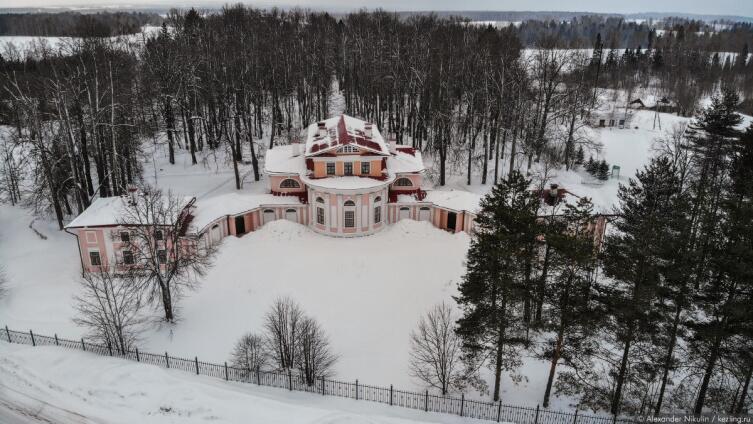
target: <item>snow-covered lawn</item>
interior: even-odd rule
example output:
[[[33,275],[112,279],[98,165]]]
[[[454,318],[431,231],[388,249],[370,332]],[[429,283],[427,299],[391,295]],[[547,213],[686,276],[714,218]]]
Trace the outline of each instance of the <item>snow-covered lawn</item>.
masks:
[[[367,424],[456,423],[469,421],[460,417],[429,413],[367,402],[268,388],[259,388],[249,384],[231,383],[174,370],[165,370],[158,367],[47,346],[37,348],[0,342],[0,421],[13,423],[52,422],[64,424],[88,422],[117,423],[265,423]]]

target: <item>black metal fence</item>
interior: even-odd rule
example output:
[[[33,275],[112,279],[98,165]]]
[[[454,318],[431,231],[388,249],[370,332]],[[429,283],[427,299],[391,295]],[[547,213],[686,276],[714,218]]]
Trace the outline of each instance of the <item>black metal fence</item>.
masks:
[[[226,380],[312,393],[369,401],[429,412],[444,413],[485,420],[521,424],[635,424],[634,420],[609,416],[602,416],[562,412],[530,407],[524,407],[472,400],[461,397],[442,396],[431,394],[427,391],[422,393],[401,390],[391,387],[380,387],[351,382],[321,379],[310,385],[299,375],[290,372],[286,373],[265,371],[251,372],[223,364],[216,364],[199,361],[197,357],[190,359],[171,356],[166,352],[162,354],[147,353],[136,350],[122,353],[112,347],[86,342],[83,338],[77,341],[39,335],[32,331],[22,332],[11,330],[6,326],[0,333],[0,340],[16,343],[36,346],[51,345],[90,352],[98,355],[118,357],[171,369],[175,369]]]

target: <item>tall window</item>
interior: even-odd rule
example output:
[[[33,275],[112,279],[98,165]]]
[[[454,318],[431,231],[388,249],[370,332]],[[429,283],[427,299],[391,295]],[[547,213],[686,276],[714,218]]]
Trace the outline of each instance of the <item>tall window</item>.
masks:
[[[324,208],[320,207],[317,207],[317,223],[324,226],[325,222]]]
[[[394,185],[396,186],[403,187],[408,187],[413,185],[410,179],[406,178],[402,177],[404,178],[399,178],[395,181]]]
[[[353,163],[351,162],[345,162],[344,165],[344,173],[346,176],[350,176],[353,175]]]
[[[100,266],[101,264],[101,257],[99,252],[97,251],[93,251],[89,253],[90,257],[90,262],[92,266]]]
[[[327,175],[335,175],[335,163],[333,162],[327,162],[326,165],[326,171]]]
[[[280,187],[283,188],[300,188],[300,186],[298,182],[292,179],[285,179],[281,182]]]
[[[164,249],[160,249],[159,251],[158,249],[157,256],[158,261],[160,264],[164,264],[167,263],[167,257],[166,250]]]
[[[132,265],[134,262],[133,253],[129,250],[125,250],[122,252],[123,264],[128,265]]]
[[[374,207],[374,223],[376,224],[381,222],[381,209],[382,211],[381,205],[378,205]]]
[[[128,243],[130,240],[130,233],[126,231],[124,231],[120,233],[120,238],[121,242],[126,243]]]
[[[370,172],[370,163],[368,162],[361,162],[361,174],[366,175],[368,175]]]
[[[160,241],[164,239],[164,235],[162,230],[156,230],[154,234],[154,236],[155,240]]]
[[[345,211],[344,216],[344,224],[345,228],[354,228],[355,226],[355,212],[353,211]]]

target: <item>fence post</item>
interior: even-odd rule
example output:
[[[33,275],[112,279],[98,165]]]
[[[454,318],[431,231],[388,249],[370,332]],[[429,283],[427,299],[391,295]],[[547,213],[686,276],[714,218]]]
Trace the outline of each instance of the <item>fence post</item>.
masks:
[[[261,385],[260,382],[260,371],[258,367],[257,366],[256,371],[257,385]]]
[[[8,336],[8,342],[11,343],[12,343],[12,342],[9,330],[7,324],[5,327],[7,338]]]
[[[425,393],[425,412],[428,412],[428,388]]]
[[[227,382],[229,380],[228,371],[228,367],[227,362],[224,363],[225,373],[225,378]]]
[[[392,407],[393,403],[393,386],[391,383],[390,388],[390,399],[389,403]]]
[[[168,369],[170,368],[169,361],[169,356],[166,350],[165,354],[166,364],[166,368]]]
[[[500,400],[498,403],[498,407],[497,422],[500,422],[501,414],[501,409],[502,405]]]
[[[573,424],[576,424],[578,416],[578,409],[577,406],[575,411]]]
[[[111,344],[108,340],[107,345],[110,357],[111,356],[113,356],[113,353]]]
[[[81,338],[82,347],[83,351],[86,351],[86,347],[84,341],[84,340],[85,339]]]
[[[536,412],[534,424],[536,424],[538,423],[539,411],[539,406],[537,403]]]
[[[359,398],[359,386],[358,379],[356,379],[355,384],[355,399],[358,400]]]
[[[321,380],[322,395],[324,396],[325,394],[325,380],[323,376]]]
[[[617,413],[615,413],[613,417],[613,424],[615,424],[617,419]]]
[[[195,360],[196,374],[199,375],[199,370],[198,359],[196,355]]]
[[[135,351],[137,362],[140,362],[140,357],[138,348],[135,348]]]
[[[29,332],[31,336],[32,345],[36,347],[35,340],[32,330],[29,330]]]
[[[59,342],[57,334],[55,332],[54,339],[55,337],[55,342],[56,346],[59,346]]]
[[[460,416],[462,417],[464,413],[464,393],[461,393],[461,399]]]
[[[288,369],[288,374],[289,386],[289,390],[292,391],[292,374],[290,369]]]

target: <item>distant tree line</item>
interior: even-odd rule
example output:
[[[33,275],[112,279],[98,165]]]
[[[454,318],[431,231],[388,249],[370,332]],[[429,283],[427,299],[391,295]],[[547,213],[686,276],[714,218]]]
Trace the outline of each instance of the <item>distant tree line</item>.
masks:
[[[140,12],[105,12],[93,13],[62,12],[58,13],[6,13],[0,14],[0,35],[27,36],[56,36],[79,37],[105,37],[137,33],[141,31],[141,27],[148,24],[159,25],[162,20],[157,14]]]

